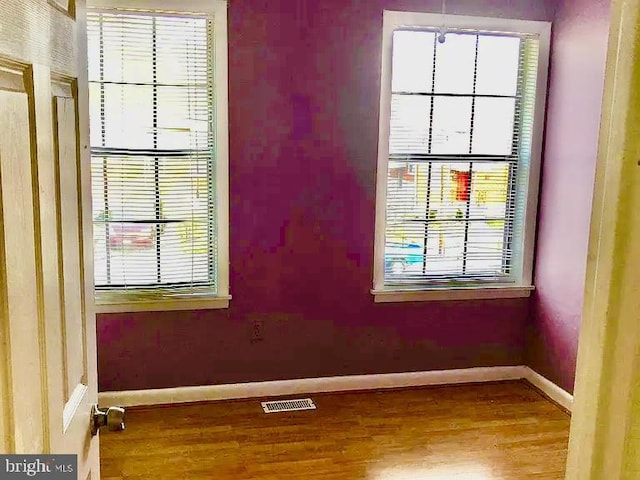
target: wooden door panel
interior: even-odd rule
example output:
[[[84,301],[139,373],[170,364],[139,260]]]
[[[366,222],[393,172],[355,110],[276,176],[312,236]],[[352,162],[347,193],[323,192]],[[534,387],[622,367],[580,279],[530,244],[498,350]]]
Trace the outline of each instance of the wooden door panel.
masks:
[[[75,100],[71,97],[62,97],[58,96],[53,99],[57,170],[60,219],[58,231],[59,252],[62,276],[61,295],[63,306],[62,324],[63,340],[63,357],[62,368],[65,381],[65,403],[69,400],[76,390],[86,387],[87,380],[84,341],[85,333],[83,317],[84,311],[82,288],[82,256],[80,238],[80,211],[78,191],[78,169]]]
[[[44,418],[42,408],[43,398],[39,383],[41,376],[41,354],[38,335],[40,329],[38,307],[35,235],[34,229],[30,131],[28,96],[25,92],[0,90],[0,182],[2,211],[1,218],[3,261],[3,277],[0,282],[4,299],[3,317],[11,319],[11,328],[4,328],[2,350],[7,360],[6,387],[10,394],[4,413],[4,428],[12,440],[7,449],[28,453],[37,453],[45,447],[42,437]]]

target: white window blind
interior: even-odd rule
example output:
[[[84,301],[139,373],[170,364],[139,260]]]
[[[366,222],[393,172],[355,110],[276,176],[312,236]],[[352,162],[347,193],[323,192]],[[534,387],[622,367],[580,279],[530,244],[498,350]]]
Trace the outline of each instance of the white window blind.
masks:
[[[160,291],[168,295],[179,294],[215,293],[217,281],[215,108],[213,64],[213,22],[204,14],[90,10],[87,17],[89,64],[93,214],[94,220],[95,282],[97,290],[138,292],[142,296]]]
[[[514,281],[514,266],[519,255],[526,203],[538,69],[539,41],[537,35],[449,29],[444,42],[438,42],[438,29],[398,28],[393,32],[391,62],[391,84],[384,240],[384,285],[464,285],[480,283],[508,283]]]

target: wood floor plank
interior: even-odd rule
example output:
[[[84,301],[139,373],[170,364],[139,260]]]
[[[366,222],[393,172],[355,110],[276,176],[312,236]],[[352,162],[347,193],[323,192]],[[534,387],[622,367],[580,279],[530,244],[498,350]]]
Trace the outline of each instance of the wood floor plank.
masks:
[[[525,383],[516,381],[488,384],[432,387],[374,392],[361,392],[312,395],[318,410],[264,414],[258,400],[207,403],[129,410],[126,430],[121,434],[101,434],[101,464],[103,480],[182,479],[285,480],[289,479],[382,480],[479,480],[562,479],[565,467],[570,417]]]

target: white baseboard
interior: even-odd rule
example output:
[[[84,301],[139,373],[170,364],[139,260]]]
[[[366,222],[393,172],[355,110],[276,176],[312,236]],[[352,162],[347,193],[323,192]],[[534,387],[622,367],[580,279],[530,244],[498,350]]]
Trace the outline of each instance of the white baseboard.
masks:
[[[463,369],[417,372],[365,375],[340,376],[216,385],[198,386],[142,390],[100,392],[99,397],[100,405],[140,406],[221,400],[332,392],[366,390],[435,385],[473,383],[520,379],[524,378],[524,366],[503,366],[501,367],[483,367]]]
[[[573,395],[569,393],[560,387],[530,368],[525,366],[524,368],[524,379],[540,390],[553,401],[561,406],[570,412],[572,411],[573,399]]]
[[[569,410],[572,402],[572,396],[532,370],[524,366],[498,366],[448,370],[366,375],[339,376],[231,384],[183,387],[158,389],[100,392],[99,397],[100,405],[116,405],[127,407],[252,398],[260,398],[291,395],[346,391],[370,390],[422,386],[473,383],[525,379],[541,390],[553,400]]]

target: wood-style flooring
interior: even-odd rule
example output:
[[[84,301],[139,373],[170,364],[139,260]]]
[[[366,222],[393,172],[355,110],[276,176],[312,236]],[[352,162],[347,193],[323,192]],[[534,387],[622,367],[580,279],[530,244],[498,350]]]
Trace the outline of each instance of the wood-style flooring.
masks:
[[[309,395],[317,403],[317,411],[263,414],[259,399],[130,410],[127,415],[127,430],[121,433],[101,433],[102,479],[216,479],[297,480],[301,479],[396,480],[433,480],[562,479],[566,458],[570,417],[523,381],[421,388],[385,391]]]

